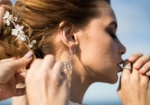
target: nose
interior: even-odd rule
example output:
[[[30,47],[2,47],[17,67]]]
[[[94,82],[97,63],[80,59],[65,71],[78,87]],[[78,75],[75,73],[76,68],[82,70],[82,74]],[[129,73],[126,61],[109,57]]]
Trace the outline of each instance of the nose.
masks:
[[[118,39],[119,44],[118,42],[119,52],[121,55],[125,54],[126,50],[126,48]]]

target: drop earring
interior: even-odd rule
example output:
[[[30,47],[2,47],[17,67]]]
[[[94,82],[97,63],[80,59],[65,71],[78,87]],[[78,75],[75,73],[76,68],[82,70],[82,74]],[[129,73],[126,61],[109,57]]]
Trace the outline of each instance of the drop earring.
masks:
[[[73,69],[72,62],[71,62],[74,55],[76,51],[75,48],[71,53],[71,54],[68,61],[64,61],[63,64],[64,62],[64,71],[66,74],[70,74],[71,76]]]

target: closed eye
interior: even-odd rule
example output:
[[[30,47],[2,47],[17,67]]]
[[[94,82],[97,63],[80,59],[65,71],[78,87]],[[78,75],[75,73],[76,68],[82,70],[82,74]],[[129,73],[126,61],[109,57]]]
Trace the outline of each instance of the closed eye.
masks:
[[[113,29],[109,27],[105,29],[107,30],[106,31],[112,38],[117,39],[118,39],[118,38],[115,31],[113,31]]]

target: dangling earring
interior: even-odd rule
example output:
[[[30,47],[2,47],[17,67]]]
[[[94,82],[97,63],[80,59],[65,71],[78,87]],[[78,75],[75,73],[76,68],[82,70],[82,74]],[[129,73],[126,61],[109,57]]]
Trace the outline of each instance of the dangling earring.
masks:
[[[71,53],[70,57],[68,61],[64,61],[63,64],[64,62],[64,71],[66,74],[70,74],[71,76],[73,69],[72,62],[71,61],[73,57],[73,56],[75,53],[75,51],[76,53],[75,48]]]

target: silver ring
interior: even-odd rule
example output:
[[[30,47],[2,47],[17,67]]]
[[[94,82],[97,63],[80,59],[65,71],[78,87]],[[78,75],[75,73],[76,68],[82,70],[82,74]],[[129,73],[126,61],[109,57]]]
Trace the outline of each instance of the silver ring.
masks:
[[[125,69],[132,70],[131,66],[127,66],[123,67],[123,69]]]

